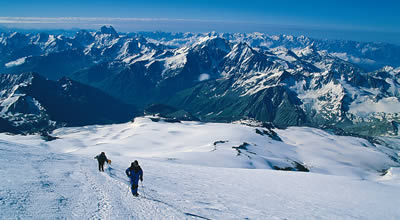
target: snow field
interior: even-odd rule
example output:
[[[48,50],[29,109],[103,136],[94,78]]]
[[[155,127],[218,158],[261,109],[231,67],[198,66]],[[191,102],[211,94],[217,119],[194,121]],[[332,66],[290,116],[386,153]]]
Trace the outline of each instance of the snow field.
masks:
[[[400,215],[398,207],[400,191],[398,164],[389,159],[387,155],[363,139],[348,137],[338,137],[317,129],[296,127],[276,131],[284,142],[279,142],[255,133],[255,128],[237,124],[221,124],[190,122],[175,123],[153,122],[148,118],[136,118],[134,123],[57,129],[53,134],[61,139],[49,142],[42,141],[38,136],[12,136],[0,134],[1,168],[0,175],[4,177],[0,184],[0,219],[52,219],[57,218],[80,219],[263,219],[398,219]],[[144,171],[144,181],[139,188],[140,198],[133,198],[129,191],[128,179],[123,172],[137,158]],[[289,161],[296,161],[307,166],[311,172],[292,172],[271,170],[271,165],[290,165]],[[97,171],[97,161],[92,158],[103,150],[112,162],[103,174]],[[239,153],[234,147],[245,142],[250,145]],[[378,171],[382,168],[390,168],[384,177]]]

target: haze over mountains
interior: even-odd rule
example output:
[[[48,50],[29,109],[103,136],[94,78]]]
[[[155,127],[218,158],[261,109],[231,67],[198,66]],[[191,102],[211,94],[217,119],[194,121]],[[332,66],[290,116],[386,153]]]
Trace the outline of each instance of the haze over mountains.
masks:
[[[190,114],[195,118],[205,121],[229,122],[245,118],[250,118],[264,122],[271,122],[277,127],[304,126],[328,128],[343,134],[355,134],[369,136],[398,135],[399,109],[400,46],[382,43],[362,43],[351,41],[318,40],[300,36],[271,36],[259,33],[240,34],[214,33],[199,34],[189,33],[171,33],[155,32],[122,34],[110,27],[103,26],[98,32],[79,31],[73,36],[45,34],[0,33],[0,72],[7,74],[24,74],[19,76],[1,75],[1,116],[11,126],[25,132],[31,132],[32,126],[24,125],[44,121],[34,126],[45,130],[50,127],[116,122],[130,119],[139,114],[150,105],[160,103],[172,107],[182,114]],[[58,97],[70,97],[71,104],[66,104],[64,110],[72,113],[69,108],[95,113],[103,108],[101,115],[93,114],[90,120],[78,120],[78,124],[72,120],[75,116],[71,113],[71,120],[61,119],[58,111],[53,111],[37,96],[39,88],[46,94],[61,94],[53,98],[64,104],[66,100]],[[74,94],[92,94],[88,96],[75,96],[63,85],[77,85]],[[108,97],[99,99],[94,106],[91,97]],[[39,82],[54,86],[39,86]],[[12,107],[21,105],[34,107]],[[35,88],[28,91],[24,87]]]

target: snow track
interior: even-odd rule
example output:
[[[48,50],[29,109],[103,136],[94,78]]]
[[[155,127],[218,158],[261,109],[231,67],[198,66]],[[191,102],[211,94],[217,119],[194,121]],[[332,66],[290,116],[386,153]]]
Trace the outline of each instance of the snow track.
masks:
[[[132,196],[129,187],[128,180],[123,172],[118,172],[109,166],[104,173],[100,173],[96,170],[97,166],[96,161],[89,158],[81,158],[72,155],[51,153],[40,147],[35,147],[19,144],[17,145],[5,142],[0,142],[0,152],[8,157],[0,157],[0,163],[4,165],[0,173],[6,179],[1,182],[0,197],[0,219],[28,218],[53,219],[60,217],[75,219],[174,219],[197,218],[201,217],[194,214],[186,213],[165,202],[155,199],[153,190],[148,190],[145,195],[137,198]]]
[[[183,219],[184,214],[163,202],[141,196],[137,198],[132,196],[127,179],[122,177],[123,173],[122,172],[118,173],[112,168],[107,168],[105,173],[92,172],[87,176],[88,180],[92,185],[97,194],[102,195],[98,198],[99,206],[103,208],[97,212],[99,214],[109,213],[114,219],[150,219],[154,218],[159,219]],[[107,216],[98,216],[102,219],[109,217]]]

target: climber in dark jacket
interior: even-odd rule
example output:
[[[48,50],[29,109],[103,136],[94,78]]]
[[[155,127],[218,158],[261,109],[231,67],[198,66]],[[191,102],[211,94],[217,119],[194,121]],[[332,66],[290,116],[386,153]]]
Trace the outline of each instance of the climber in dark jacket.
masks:
[[[108,162],[108,160],[104,152],[100,152],[102,153],[93,158],[98,160],[99,170],[100,172],[104,172],[104,163],[107,162]]]
[[[138,191],[138,184],[139,180],[142,181],[143,181],[143,171],[139,165],[137,160],[133,161],[135,162],[132,162],[130,167],[126,169],[126,174],[130,179],[131,189],[132,193],[134,196],[138,196],[139,195],[137,191]]]

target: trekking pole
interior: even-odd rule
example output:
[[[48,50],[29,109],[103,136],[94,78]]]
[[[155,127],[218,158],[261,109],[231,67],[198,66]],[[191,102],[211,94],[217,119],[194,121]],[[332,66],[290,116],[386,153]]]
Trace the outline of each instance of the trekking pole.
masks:
[[[145,196],[146,198],[146,194],[144,188],[143,181],[141,181],[142,189],[144,198]]]
[[[130,191],[130,186],[128,184],[128,190],[126,194],[127,197]]]

